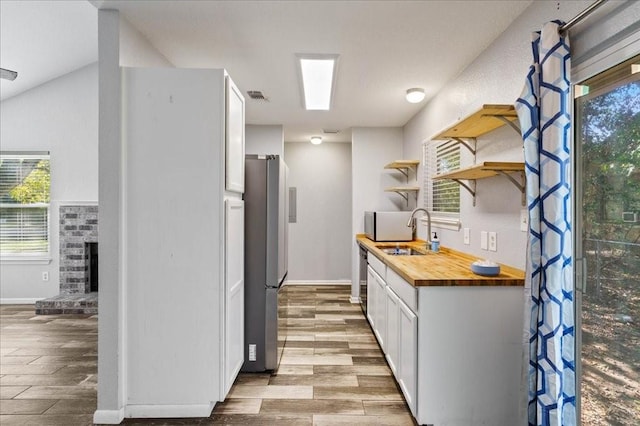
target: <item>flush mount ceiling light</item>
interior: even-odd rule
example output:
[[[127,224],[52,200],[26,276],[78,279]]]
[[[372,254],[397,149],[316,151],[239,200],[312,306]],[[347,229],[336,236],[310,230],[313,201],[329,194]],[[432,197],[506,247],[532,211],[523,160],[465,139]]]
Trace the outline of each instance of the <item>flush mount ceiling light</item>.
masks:
[[[315,145],[318,145],[322,143],[322,137],[320,136],[312,136],[310,139],[311,143]]]
[[[331,106],[333,92],[335,88],[335,78],[338,59],[340,55],[334,54],[296,54],[299,78],[302,91],[304,108],[308,110],[329,110]]]
[[[425,97],[424,89],[420,88],[411,88],[406,91],[406,100],[411,103],[418,103],[422,101]]]
[[[16,71],[8,70],[9,69],[0,68],[0,78],[12,81],[15,80],[18,74]]]

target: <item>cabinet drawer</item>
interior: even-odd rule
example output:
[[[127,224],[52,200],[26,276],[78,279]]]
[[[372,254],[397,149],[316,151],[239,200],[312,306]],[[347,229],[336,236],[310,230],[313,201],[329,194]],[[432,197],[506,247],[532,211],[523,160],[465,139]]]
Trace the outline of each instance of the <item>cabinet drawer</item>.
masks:
[[[379,259],[370,252],[369,253],[367,259],[368,260],[368,264],[379,274],[382,279],[386,281],[386,274],[387,266]]]
[[[406,305],[415,313],[417,313],[417,289],[406,281],[399,275],[396,272],[389,268],[386,275],[386,282]]]

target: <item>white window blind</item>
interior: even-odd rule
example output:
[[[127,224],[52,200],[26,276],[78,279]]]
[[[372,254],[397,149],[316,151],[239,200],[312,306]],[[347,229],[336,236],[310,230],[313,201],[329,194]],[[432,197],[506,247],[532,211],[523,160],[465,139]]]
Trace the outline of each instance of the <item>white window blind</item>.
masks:
[[[449,180],[433,180],[432,176],[449,172],[460,168],[460,149],[459,144],[455,141],[441,142],[443,143],[426,142],[423,146],[423,150],[425,170],[423,186],[424,192],[424,207],[436,215],[444,217],[459,217],[460,207],[460,186],[456,182]]]
[[[48,153],[26,153],[0,152],[0,252],[3,256],[8,255],[43,255],[49,253],[49,214],[50,192],[50,163]]]

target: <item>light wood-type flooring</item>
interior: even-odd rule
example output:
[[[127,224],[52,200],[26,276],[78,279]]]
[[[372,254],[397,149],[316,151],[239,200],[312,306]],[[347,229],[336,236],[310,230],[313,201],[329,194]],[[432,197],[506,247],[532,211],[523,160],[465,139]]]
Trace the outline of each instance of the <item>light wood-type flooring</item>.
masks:
[[[279,300],[279,336],[282,356],[279,368],[271,373],[241,373],[226,400],[218,404],[208,419],[126,419],[124,425],[205,425],[220,424],[253,425],[411,425],[415,424],[371,331],[358,305],[349,303],[350,286],[286,286],[281,290]],[[1,425],[90,425],[96,405],[97,316],[81,315],[61,315],[35,316],[33,306],[3,305],[1,309],[0,421]]]

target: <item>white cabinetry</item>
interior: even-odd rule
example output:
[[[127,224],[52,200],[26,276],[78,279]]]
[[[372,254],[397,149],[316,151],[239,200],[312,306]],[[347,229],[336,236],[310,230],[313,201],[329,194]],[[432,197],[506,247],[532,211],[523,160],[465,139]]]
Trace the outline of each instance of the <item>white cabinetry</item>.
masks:
[[[417,315],[412,311],[417,309],[417,298],[416,289],[408,283],[374,256],[369,253],[368,281],[367,286],[368,292],[367,299],[368,303],[367,316],[378,342],[414,416],[416,411],[417,349]]]
[[[417,358],[418,354],[417,350],[418,346],[418,317],[406,304],[400,301],[399,306],[399,318],[398,347],[399,347],[397,380],[413,415],[416,416],[417,386]]]
[[[393,373],[398,378],[398,368],[396,367],[399,359],[400,342],[399,337],[399,326],[400,304],[402,303],[397,295],[387,286],[385,290],[386,296],[386,329],[387,333],[386,346],[387,347],[386,354],[387,362]]]
[[[513,425],[519,423],[518,413],[520,384],[523,292],[519,286],[413,286],[391,268],[384,264],[370,252],[368,274],[368,318],[398,384],[413,415],[419,424],[462,424]]]
[[[367,282],[368,292],[368,315],[374,334],[377,339],[382,350],[385,351],[386,331],[386,284],[382,277],[369,265]]]
[[[241,358],[243,305],[243,254],[241,181],[237,179],[242,172],[237,156],[244,143],[242,97],[237,92],[233,108],[227,115],[227,87],[231,87],[229,77],[223,70],[161,68],[122,68],[122,147],[122,210],[117,220],[121,221],[122,300],[126,310],[122,326],[123,351],[120,361],[126,374],[124,412],[126,417],[208,417],[216,402],[224,399]],[[226,164],[228,139],[234,141],[234,165]],[[231,192],[226,190],[226,174],[228,167],[234,177]]]
[[[244,258],[244,202],[241,200],[227,199],[225,213],[225,245],[226,249],[225,264],[225,291],[226,299],[225,314],[224,377],[222,394],[227,395],[244,361]]]

